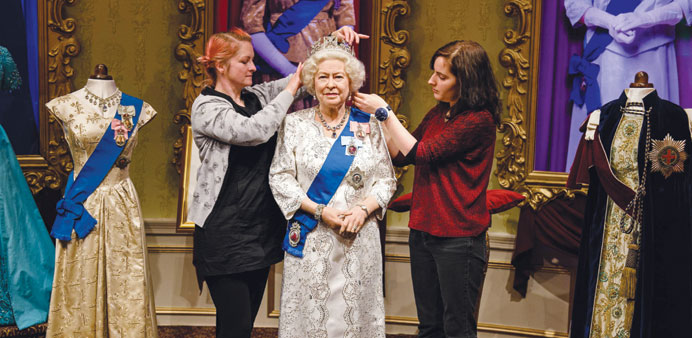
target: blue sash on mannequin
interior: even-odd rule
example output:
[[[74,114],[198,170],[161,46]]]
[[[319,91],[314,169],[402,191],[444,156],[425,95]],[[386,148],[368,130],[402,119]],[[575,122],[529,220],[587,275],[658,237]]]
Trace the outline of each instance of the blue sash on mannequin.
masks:
[[[84,238],[95,226],[97,222],[84,208],[83,204],[104,179],[121,153],[126,144],[118,145],[115,140],[115,131],[110,126],[106,130],[99,143],[81,170],[77,178],[74,178],[74,171],[70,174],[65,191],[64,197],[57,204],[57,215],[51,233],[54,238],[65,241],[70,241],[73,228],[79,238]],[[134,106],[135,112],[126,140],[130,138],[136,127],[143,104],[142,100],[123,93],[119,108],[126,106]],[[116,113],[114,119],[122,121],[121,113]]]

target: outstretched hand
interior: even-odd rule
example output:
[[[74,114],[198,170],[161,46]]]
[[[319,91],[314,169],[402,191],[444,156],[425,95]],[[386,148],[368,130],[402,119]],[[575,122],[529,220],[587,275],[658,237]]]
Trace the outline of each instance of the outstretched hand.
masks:
[[[299,88],[300,89],[301,88],[303,84],[301,80],[301,76],[300,75],[303,68],[303,64],[299,63],[294,74],[291,77],[285,89],[295,96]]]
[[[368,35],[362,34],[356,32],[349,26],[343,26],[334,32],[337,37],[351,45],[355,44],[359,44],[360,39],[368,39],[369,37]]]
[[[356,93],[353,97],[353,101],[356,107],[365,112],[373,115],[378,108],[387,107],[387,102],[376,94],[372,94]]]

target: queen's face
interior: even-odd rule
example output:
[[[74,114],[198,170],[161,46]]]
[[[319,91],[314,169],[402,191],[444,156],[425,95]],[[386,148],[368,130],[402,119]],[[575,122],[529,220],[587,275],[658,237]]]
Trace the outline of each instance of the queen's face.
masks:
[[[347,75],[345,69],[345,65],[343,61],[336,59],[329,59],[321,62],[318,67],[314,80],[315,94],[320,105],[326,108],[338,109],[344,106],[350,92],[350,80]]]
[[[436,100],[454,105],[459,97],[459,83],[456,76],[452,73],[449,61],[444,57],[441,56],[436,58],[433,69],[433,73],[428,82],[432,88],[433,94]]]

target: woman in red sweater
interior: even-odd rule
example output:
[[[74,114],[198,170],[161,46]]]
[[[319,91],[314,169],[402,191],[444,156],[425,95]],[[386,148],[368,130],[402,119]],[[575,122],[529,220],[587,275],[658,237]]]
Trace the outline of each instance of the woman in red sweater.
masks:
[[[388,138],[387,143],[395,165],[416,165],[409,225],[411,229],[409,240],[412,278],[419,323],[419,337],[476,337],[476,323],[474,314],[485,263],[485,234],[492,220],[486,206],[486,192],[493,161],[496,126],[499,122],[500,102],[496,83],[487,54],[481,46],[473,41],[451,41],[437,50],[431,58],[430,66],[433,71],[428,83],[438,104],[430,110],[412,134],[405,129],[383,99],[373,94],[356,94],[355,105],[376,116],[383,126]]]

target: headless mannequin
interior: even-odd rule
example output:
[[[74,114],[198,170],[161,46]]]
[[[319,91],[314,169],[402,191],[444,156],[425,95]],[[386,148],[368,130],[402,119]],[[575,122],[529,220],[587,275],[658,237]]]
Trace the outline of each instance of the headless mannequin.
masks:
[[[643,103],[643,98],[655,90],[652,84],[648,82],[648,74],[643,71],[639,71],[635,76],[635,81],[630,84],[630,88],[625,89],[625,93],[627,97],[627,103],[634,102]]]
[[[99,64],[95,66],[94,72],[89,78],[86,83],[85,88],[95,95],[102,98],[106,98],[111,96],[117,91],[117,87],[114,80],[112,78],[108,73],[107,66],[103,64]]]
[[[111,75],[108,75],[108,70],[105,64],[97,64],[93,74],[89,78],[84,88],[86,90],[90,93],[102,99],[106,99],[111,97],[119,91]],[[101,114],[108,115],[109,108],[107,111],[103,111]]]

